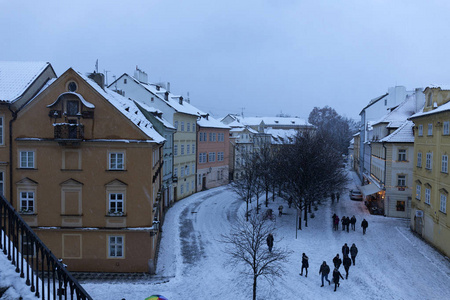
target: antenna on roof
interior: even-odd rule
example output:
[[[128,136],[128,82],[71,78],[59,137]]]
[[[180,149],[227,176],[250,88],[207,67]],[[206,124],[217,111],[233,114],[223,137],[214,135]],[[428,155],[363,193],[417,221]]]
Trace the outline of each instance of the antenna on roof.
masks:
[[[106,77],[105,80],[106,84],[104,85],[108,86],[108,75],[107,77],[108,72],[111,72],[108,70],[104,70],[105,76]]]
[[[245,107],[242,107],[241,110],[241,115],[243,119],[244,117],[244,111]]]

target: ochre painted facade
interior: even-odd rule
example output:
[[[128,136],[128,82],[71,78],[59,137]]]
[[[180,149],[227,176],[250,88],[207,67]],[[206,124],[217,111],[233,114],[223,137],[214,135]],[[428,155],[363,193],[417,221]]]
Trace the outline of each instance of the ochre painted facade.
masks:
[[[93,87],[94,82],[88,81],[70,68],[52,84],[21,110],[13,125],[13,162],[12,203],[22,216],[57,257],[62,258],[70,271],[125,272],[152,272],[159,234],[155,231],[154,221],[158,214],[158,193],[161,183],[161,145],[155,142],[126,117]],[[71,82],[76,83],[76,88],[68,87]],[[2,150],[0,155],[6,155]]]

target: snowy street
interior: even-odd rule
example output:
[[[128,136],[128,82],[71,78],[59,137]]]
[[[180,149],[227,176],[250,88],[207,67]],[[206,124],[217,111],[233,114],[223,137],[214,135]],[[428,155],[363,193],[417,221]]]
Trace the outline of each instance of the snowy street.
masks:
[[[272,285],[263,279],[258,280],[258,299],[354,299],[445,299],[450,293],[450,263],[440,254],[410,232],[407,220],[389,218],[370,215],[362,202],[354,201],[345,193],[341,198],[339,203],[328,202],[320,206],[315,218],[309,219],[308,227],[298,232],[298,239],[295,238],[295,225],[296,211],[278,198],[274,202],[270,201],[269,207],[276,211],[280,203],[285,207],[283,216],[277,216],[274,247],[285,247],[294,251],[286,268],[286,274]],[[251,279],[241,277],[227,265],[228,258],[223,252],[223,245],[217,241],[221,234],[228,232],[230,222],[245,211],[245,202],[238,200],[229,187],[221,187],[196,194],[177,203],[168,211],[163,229],[157,275],[166,279],[158,283],[150,283],[141,281],[130,283],[115,282],[106,284],[82,282],[83,287],[96,299],[124,299],[131,300],[144,299],[152,294],[161,294],[172,300],[184,299],[191,297],[202,299],[251,299]],[[333,258],[338,252],[342,258],[341,248],[344,243],[350,245],[354,242],[359,250],[355,266],[351,266],[348,280],[342,280],[337,292],[333,292],[333,285],[320,287],[319,266],[325,259],[331,267]],[[339,217],[356,215],[357,220],[356,231],[332,230],[332,217],[335,212]],[[304,251],[309,257],[309,273],[307,278],[300,276],[301,256]],[[369,223],[366,235],[362,235],[361,222],[364,217]],[[342,265],[340,271],[346,277]],[[356,187],[353,182],[348,188]],[[262,212],[266,209],[262,204]]]

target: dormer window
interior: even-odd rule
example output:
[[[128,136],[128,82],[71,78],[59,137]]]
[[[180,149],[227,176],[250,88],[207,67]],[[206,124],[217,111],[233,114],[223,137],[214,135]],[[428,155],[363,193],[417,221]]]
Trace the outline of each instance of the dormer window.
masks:
[[[432,106],[432,95],[431,91],[428,95],[427,107],[428,106]]]

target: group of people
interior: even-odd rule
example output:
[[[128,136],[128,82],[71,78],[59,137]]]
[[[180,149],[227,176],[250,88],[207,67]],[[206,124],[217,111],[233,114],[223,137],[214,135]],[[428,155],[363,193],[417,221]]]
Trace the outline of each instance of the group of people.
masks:
[[[334,292],[340,285],[339,281],[344,278],[339,270],[341,264],[343,265],[346,273],[345,279],[348,279],[349,272],[350,266],[355,264],[356,257],[358,253],[358,249],[354,243],[349,248],[346,242],[342,248],[343,259],[340,258],[338,253],[333,259],[334,269],[332,275],[332,280],[335,285]],[[324,278],[331,286],[331,281],[327,278],[330,272],[330,268],[324,260],[319,270],[319,275],[321,275],[321,287],[325,286],[324,285]],[[309,264],[307,255],[304,252],[302,255],[301,277],[303,274],[304,269],[305,271],[305,277],[307,277]]]
[[[338,203],[339,203],[340,195],[340,193],[339,192],[335,193],[331,193],[330,197],[332,201],[333,204],[336,198],[337,202]]]
[[[347,231],[348,233],[351,224],[351,228],[354,232],[356,229],[356,218],[354,215],[350,218],[345,216],[343,216],[341,220],[336,214],[333,214],[332,218],[333,228],[335,231],[339,230],[339,223],[343,224],[342,225],[342,231]],[[363,219],[361,226],[363,229],[363,234],[365,234],[368,226],[368,224],[367,220]]]

